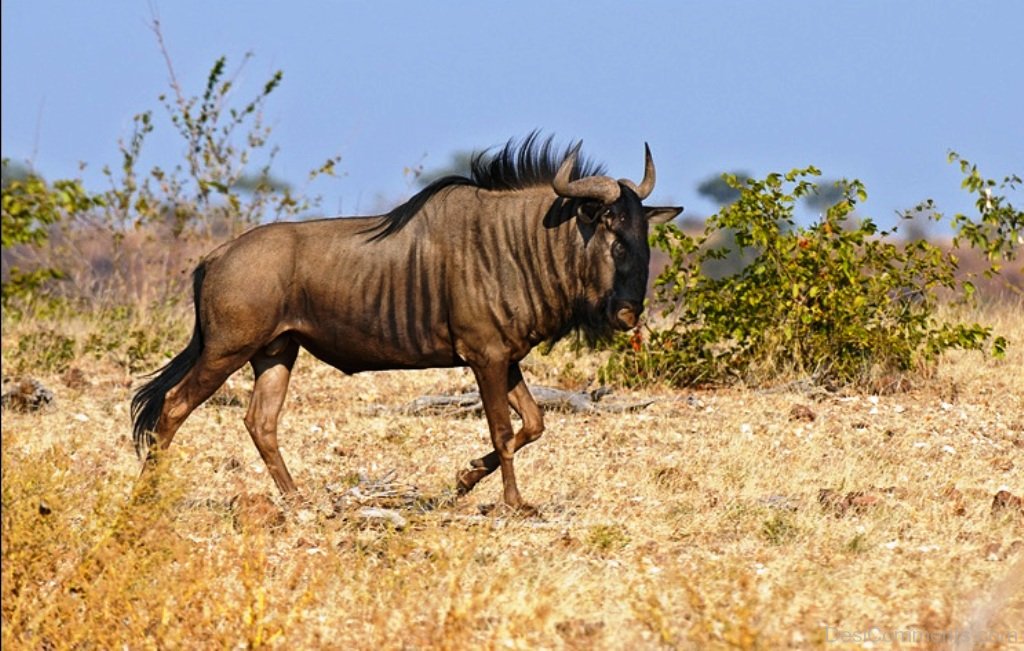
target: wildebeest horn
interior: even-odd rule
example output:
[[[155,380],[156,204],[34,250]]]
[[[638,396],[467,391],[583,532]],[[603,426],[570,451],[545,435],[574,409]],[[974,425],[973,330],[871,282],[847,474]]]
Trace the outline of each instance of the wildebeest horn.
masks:
[[[639,199],[644,200],[650,195],[654,188],[656,176],[654,162],[650,150],[649,145],[645,142],[645,171],[643,180],[638,187],[631,181],[627,179],[620,179],[619,182],[630,188],[637,194]]]
[[[620,188],[617,182],[609,177],[603,176],[592,176],[572,181],[569,180],[577,158],[582,142],[579,142],[569,153],[561,165],[552,183],[554,189],[558,195],[568,198],[577,198],[596,199],[605,204],[611,204],[619,198]]]

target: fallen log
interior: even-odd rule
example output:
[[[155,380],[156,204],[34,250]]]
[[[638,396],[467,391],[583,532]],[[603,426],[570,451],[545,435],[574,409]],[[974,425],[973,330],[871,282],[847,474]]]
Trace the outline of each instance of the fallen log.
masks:
[[[603,401],[601,400],[612,393],[611,388],[601,387],[593,391],[570,391],[537,385],[530,388],[531,393],[539,406],[546,410],[573,413],[593,413],[597,412],[616,413],[639,411],[656,401],[652,399],[629,403]],[[394,413],[405,415],[476,415],[484,413],[479,392],[473,391],[456,395],[432,395],[422,396],[404,405],[397,407],[374,405],[368,410],[371,414]]]

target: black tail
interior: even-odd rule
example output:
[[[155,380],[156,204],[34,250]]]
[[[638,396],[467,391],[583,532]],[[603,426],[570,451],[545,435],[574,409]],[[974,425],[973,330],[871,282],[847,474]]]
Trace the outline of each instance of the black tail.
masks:
[[[153,434],[162,412],[166,393],[180,382],[197,361],[203,349],[203,336],[199,317],[201,290],[206,270],[204,261],[193,271],[193,283],[195,314],[195,323],[192,337],[186,348],[179,353],[166,365],[151,375],[152,379],[139,389],[132,399],[131,408],[133,423],[133,439],[137,454],[141,457],[155,441]]]

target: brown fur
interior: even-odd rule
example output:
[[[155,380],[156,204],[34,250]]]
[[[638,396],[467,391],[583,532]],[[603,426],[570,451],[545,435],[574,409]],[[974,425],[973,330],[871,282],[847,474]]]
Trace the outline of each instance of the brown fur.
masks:
[[[256,380],[245,424],[280,491],[290,493],[297,489],[278,450],[276,426],[299,346],[348,374],[369,370],[469,366],[479,385],[494,449],[457,476],[462,494],[500,466],[506,504],[523,508],[513,471],[513,452],[538,438],[544,430],[542,414],[526,387],[518,364],[538,342],[560,338],[575,327],[588,330],[631,327],[641,312],[649,259],[648,223],[674,217],[681,209],[644,208],[632,185],[622,184],[620,196],[609,204],[584,196],[559,197],[551,185],[493,191],[462,181],[434,192],[405,226],[374,238],[367,238],[382,218],[346,218],[261,226],[216,249],[204,259],[195,279],[197,331],[187,349],[135,396],[136,434],[152,429],[156,452],[167,448],[185,418],[244,364],[251,363]],[[508,407],[520,414],[524,425],[513,431]]]

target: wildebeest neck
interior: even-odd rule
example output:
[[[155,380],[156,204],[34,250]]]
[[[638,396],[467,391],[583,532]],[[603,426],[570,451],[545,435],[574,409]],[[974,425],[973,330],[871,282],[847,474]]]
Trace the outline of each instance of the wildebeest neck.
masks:
[[[568,212],[573,207],[557,199],[552,190],[545,188],[499,192],[486,191],[474,188],[452,188],[442,200],[426,206],[418,232],[445,233],[445,257],[450,270],[451,305],[453,331],[500,338],[506,346],[517,349],[514,356],[524,356],[530,347],[541,341],[561,336],[574,327],[579,304],[583,297],[583,239],[570,214],[559,216],[552,212]]]

